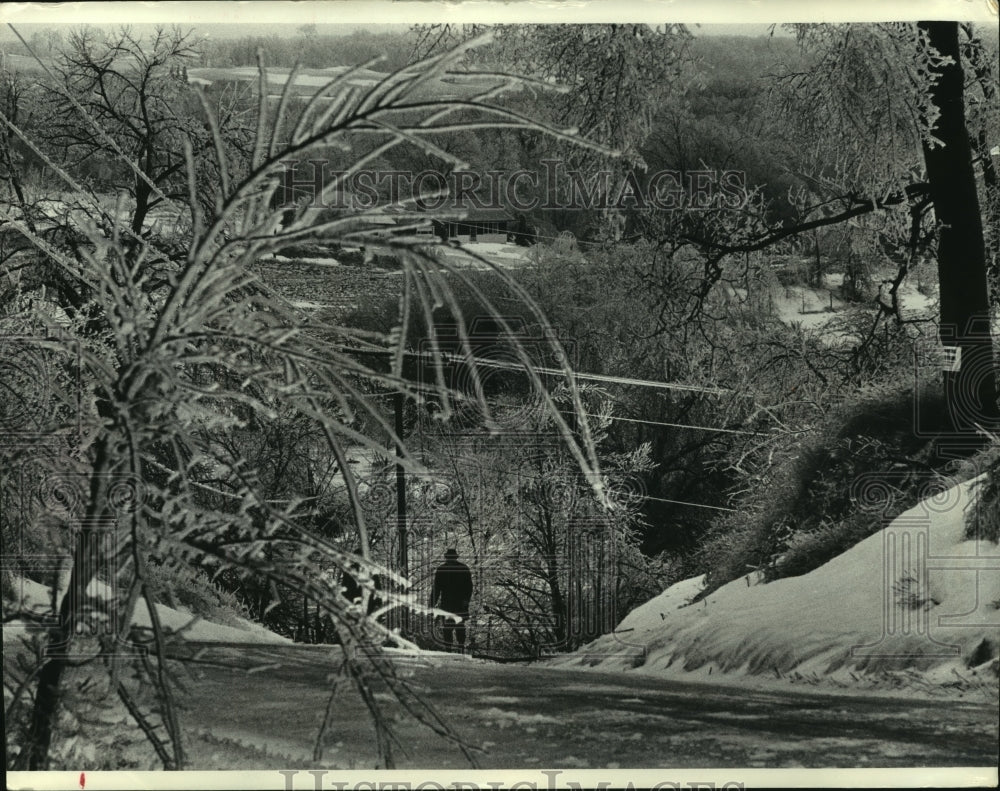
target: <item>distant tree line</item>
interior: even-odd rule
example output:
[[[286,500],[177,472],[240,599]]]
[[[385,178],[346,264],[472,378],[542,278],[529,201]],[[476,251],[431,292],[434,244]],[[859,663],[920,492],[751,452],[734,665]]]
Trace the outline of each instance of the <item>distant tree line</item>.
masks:
[[[374,68],[381,71],[392,71],[406,65],[411,59],[416,37],[408,31],[379,33],[357,30],[348,35],[323,35],[316,33],[315,26],[303,25],[293,37],[275,34],[216,40],[204,38],[199,43],[200,65],[215,67],[233,67],[256,66],[258,50],[262,51],[265,64],[270,67],[290,68],[297,63],[306,68],[324,68],[332,66],[354,66],[378,58],[382,59]]]

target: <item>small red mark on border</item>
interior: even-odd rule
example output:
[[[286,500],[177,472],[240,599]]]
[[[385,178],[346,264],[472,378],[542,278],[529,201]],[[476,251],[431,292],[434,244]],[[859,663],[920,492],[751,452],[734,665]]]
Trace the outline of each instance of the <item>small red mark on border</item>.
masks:
[[[85,773],[81,772],[79,780],[79,785],[81,789],[84,789],[85,787],[86,780]]]

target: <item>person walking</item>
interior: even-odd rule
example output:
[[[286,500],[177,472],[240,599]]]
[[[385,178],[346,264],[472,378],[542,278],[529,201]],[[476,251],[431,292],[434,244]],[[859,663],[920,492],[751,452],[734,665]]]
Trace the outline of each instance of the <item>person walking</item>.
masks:
[[[448,651],[452,651],[453,637],[457,642],[459,651],[464,652],[467,634],[467,622],[469,615],[469,606],[473,591],[472,575],[468,567],[459,561],[457,551],[450,547],[445,553],[445,562],[436,569],[431,592],[430,606],[452,613],[463,620],[457,623],[449,618],[443,618],[442,637]]]

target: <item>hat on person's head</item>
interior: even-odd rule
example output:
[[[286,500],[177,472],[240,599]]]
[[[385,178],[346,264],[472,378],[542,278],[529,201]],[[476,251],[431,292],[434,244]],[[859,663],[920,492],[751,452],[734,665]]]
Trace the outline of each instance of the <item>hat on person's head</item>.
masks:
[[[455,548],[448,548],[444,554],[444,558],[457,558],[458,554]]]

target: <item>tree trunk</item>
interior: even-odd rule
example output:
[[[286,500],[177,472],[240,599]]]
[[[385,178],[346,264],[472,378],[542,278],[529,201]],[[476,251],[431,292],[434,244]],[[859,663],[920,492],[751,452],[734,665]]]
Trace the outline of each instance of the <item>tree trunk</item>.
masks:
[[[824,274],[820,251],[820,247],[818,233],[814,231],[813,236],[815,261],[814,284],[817,289],[821,289],[824,284],[823,276]]]
[[[940,287],[940,329],[942,344],[959,348],[961,357],[957,371],[944,371],[944,387],[950,425],[956,443],[968,446],[978,445],[983,439],[977,427],[989,428],[998,426],[997,388],[992,345],[984,236],[968,134],[965,121],[963,77],[959,47],[957,22],[921,22],[918,27],[926,32],[932,45],[941,55],[950,57],[953,63],[936,65],[931,72],[939,78],[932,90],[932,100],[940,113],[932,134],[944,145],[923,145],[929,185],[938,227],[938,267]]]
[[[1000,306],[1000,213],[1000,179],[991,153],[989,120],[983,116],[977,133],[970,132],[970,144],[980,164],[984,186],[986,227],[987,269],[991,292],[991,306],[996,311]],[[975,35],[973,27],[969,26],[966,30],[968,35],[968,64],[982,92],[983,106],[992,108],[997,98],[997,86],[993,79],[991,66],[981,38]]]
[[[141,235],[142,229],[149,210],[149,200],[152,192],[150,186],[140,177],[136,176],[135,184],[136,204],[131,223],[131,230],[136,235]]]
[[[39,672],[38,684],[26,742],[13,764],[13,768],[32,771],[47,770],[53,734],[61,703],[63,675],[68,665],[72,641],[83,616],[87,588],[98,572],[93,558],[97,536],[98,515],[105,513],[107,472],[112,466],[107,439],[98,442],[87,511],[76,540],[70,580],[59,611],[57,624],[49,633],[46,645],[44,662]]]

